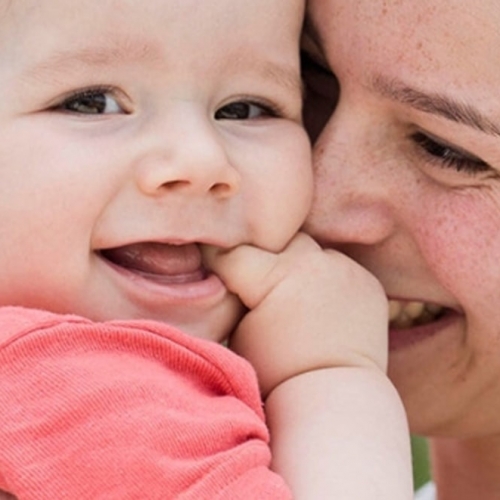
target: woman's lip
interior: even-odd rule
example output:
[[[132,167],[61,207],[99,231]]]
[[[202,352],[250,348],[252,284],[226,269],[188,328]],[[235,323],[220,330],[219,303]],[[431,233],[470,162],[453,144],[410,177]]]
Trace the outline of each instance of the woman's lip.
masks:
[[[441,316],[434,321],[422,325],[418,325],[408,328],[389,328],[389,350],[393,352],[408,348],[421,343],[438,335],[453,324],[457,322],[463,316],[456,311],[446,308]]]
[[[120,288],[136,302],[160,306],[177,304],[202,303],[207,307],[220,301],[228,292],[225,286],[218,276],[202,268],[187,275],[162,277],[122,267],[103,257],[100,253],[96,252],[97,257],[118,284]]]

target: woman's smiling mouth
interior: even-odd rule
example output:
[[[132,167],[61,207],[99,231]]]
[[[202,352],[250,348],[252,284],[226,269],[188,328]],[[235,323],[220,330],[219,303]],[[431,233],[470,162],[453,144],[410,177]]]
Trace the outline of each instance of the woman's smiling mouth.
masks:
[[[418,325],[424,325],[437,320],[443,315],[445,308],[436,304],[413,301],[405,301],[389,300],[389,314],[390,328],[399,329],[411,328]]]
[[[446,330],[458,321],[464,316],[459,311],[433,303],[429,303],[418,301],[389,300],[389,347],[390,351],[394,351],[418,344],[424,340],[433,337]]]

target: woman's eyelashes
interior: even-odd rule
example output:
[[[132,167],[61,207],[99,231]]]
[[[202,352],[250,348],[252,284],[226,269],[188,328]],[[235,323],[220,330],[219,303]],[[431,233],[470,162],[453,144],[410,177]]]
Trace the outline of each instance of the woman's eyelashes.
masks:
[[[52,110],[65,112],[74,114],[89,115],[126,114],[127,110],[120,102],[115,90],[110,87],[96,87],[77,91],[64,98],[61,102],[51,107]]]
[[[447,143],[435,137],[430,134],[419,131],[412,134],[410,138],[418,147],[431,163],[437,164],[439,167],[448,168],[471,175],[476,175],[493,170],[486,162],[471,154]]]

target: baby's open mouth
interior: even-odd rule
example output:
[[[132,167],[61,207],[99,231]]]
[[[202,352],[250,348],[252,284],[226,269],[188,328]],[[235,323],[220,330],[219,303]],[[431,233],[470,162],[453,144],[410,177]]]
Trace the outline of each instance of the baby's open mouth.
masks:
[[[207,277],[207,272],[203,265],[201,252],[198,244],[194,243],[180,245],[152,242],[142,242],[118,247],[100,250],[100,255],[115,266],[125,269],[130,272],[137,274],[144,278],[164,284],[183,284],[202,280]]]

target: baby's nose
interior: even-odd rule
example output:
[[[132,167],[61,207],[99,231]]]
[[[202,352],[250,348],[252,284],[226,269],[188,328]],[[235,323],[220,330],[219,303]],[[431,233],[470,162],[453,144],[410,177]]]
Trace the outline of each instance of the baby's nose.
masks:
[[[154,195],[167,192],[182,192],[186,194],[197,195],[209,194],[219,198],[231,197],[239,191],[240,185],[240,175],[237,167],[229,157],[224,139],[218,131],[216,125],[204,116],[196,116],[177,125],[171,132],[164,130],[164,139],[158,147],[158,143],[143,155],[137,165],[136,172],[137,183],[143,194]]]

